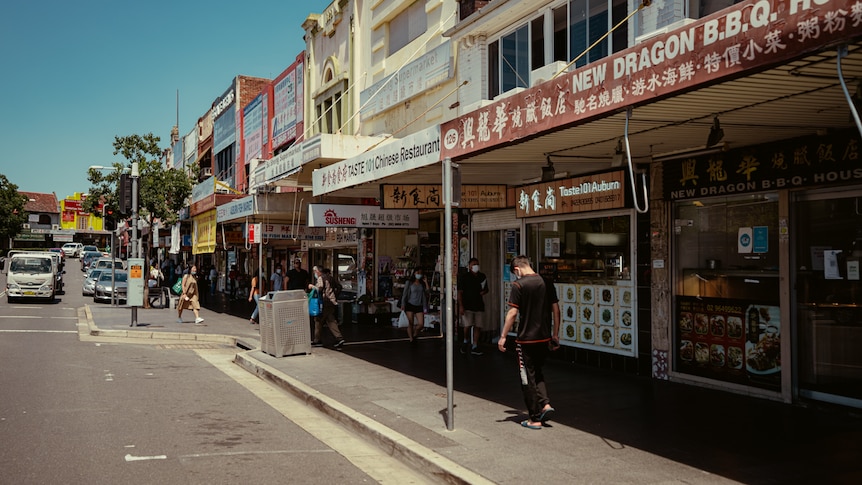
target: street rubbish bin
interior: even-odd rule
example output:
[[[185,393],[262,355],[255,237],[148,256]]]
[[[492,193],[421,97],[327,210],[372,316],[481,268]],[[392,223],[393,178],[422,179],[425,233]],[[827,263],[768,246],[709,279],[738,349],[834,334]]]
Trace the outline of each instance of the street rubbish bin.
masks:
[[[309,319],[306,294],[303,290],[290,290],[284,291],[270,292],[259,300],[260,310],[260,323],[261,351],[275,357],[282,357],[291,355],[311,353],[311,344],[309,330]]]

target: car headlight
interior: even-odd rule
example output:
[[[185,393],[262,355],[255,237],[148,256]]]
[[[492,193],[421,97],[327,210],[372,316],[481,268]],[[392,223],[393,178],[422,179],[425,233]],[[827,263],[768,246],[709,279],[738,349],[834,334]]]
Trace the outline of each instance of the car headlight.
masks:
[[[40,288],[40,291],[46,291],[50,290],[51,286],[47,281],[46,283],[42,284]]]
[[[14,283],[8,283],[7,285],[7,289],[18,290],[20,290],[20,286]]]

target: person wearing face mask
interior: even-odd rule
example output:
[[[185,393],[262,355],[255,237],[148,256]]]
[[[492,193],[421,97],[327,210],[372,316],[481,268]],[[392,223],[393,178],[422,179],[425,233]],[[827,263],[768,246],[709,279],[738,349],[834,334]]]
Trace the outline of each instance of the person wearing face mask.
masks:
[[[421,268],[417,268],[414,273],[413,281],[409,284],[405,284],[401,300],[401,307],[405,314],[407,321],[407,330],[409,341],[414,342],[415,338],[424,327],[424,310],[428,305],[427,288],[424,281],[423,272]]]
[[[272,291],[281,291],[283,287],[283,283],[284,277],[282,273],[282,268],[281,264],[276,264],[275,270],[271,276],[271,285]]]
[[[463,342],[460,350],[462,354],[466,354],[469,348],[471,354],[477,356],[484,355],[478,347],[481,331],[490,329],[485,328],[485,320],[484,316],[485,308],[483,298],[488,292],[486,275],[479,271],[479,260],[473,256],[468,263],[468,271],[459,275],[458,286],[458,307],[460,318],[459,320],[463,329]]]
[[[192,264],[188,274],[184,274],[182,278],[182,290],[180,296],[180,300],[177,306],[178,310],[178,323],[183,323],[182,315],[184,308],[191,308],[195,316],[195,325],[201,325],[204,319],[200,317],[199,310],[200,310],[199,295],[197,280],[197,266]]]
[[[515,323],[515,318],[520,314],[520,322],[515,340],[522,391],[529,417],[520,423],[523,427],[540,431],[550,412],[555,412],[549,401],[542,365],[551,351],[560,348],[559,337],[561,315],[555,290],[552,284],[533,271],[527,257],[522,255],[515,258],[511,264],[511,270],[518,279],[513,283],[508,303],[509,308],[498,344],[500,352],[506,352],[506,340]]]

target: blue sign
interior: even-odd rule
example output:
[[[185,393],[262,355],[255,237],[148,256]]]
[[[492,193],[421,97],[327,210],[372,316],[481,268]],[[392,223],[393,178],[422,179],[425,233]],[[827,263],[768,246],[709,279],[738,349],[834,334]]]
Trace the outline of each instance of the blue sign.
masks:
[[[754,226],[753,229],[753,253],[768,253],[768,226]]]

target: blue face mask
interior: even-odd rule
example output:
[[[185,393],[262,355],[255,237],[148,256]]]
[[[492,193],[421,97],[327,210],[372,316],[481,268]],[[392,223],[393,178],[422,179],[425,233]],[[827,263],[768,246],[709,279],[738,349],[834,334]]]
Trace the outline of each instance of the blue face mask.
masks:
[[[423,277],[423,275],[421,274],[416,274],[414,275],[417,280],[421,280]]]

